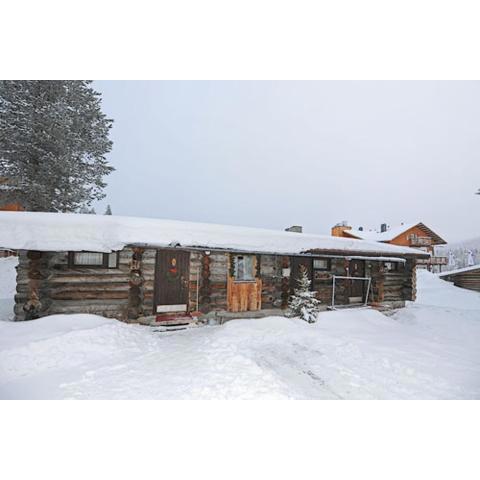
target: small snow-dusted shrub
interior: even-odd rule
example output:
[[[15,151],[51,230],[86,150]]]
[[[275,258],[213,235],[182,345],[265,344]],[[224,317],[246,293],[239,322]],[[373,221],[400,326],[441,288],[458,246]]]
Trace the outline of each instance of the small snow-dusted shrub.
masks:
[[[316,292],[310,290],[311,281],[308,277],[307,269],[302,264],[300,267],[300,278],[297,280],[298,288],[294,289],[294,293],[290,298],[289,304],[290,312],[290,316],[294,317],[298,316],[309,323],[314,323],[317,319],[321,302],[316,297]]]

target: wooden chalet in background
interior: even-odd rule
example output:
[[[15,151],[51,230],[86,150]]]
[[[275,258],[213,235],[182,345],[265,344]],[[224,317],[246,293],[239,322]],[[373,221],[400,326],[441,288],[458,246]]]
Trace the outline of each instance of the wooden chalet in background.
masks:
[[[430,253],[431,258],[419,260],[418,264],[424,266],[430,270],[437,268],[441,271],[441,267],[448,264],[448,258],[443,256],[435,256],[435,246],[442,245],[448,243],[427,226],[421,222],[413,224],[403,224],[399,226],[390,228],[386,224],[382,224],[379,231],[367,231],[362,228],[354,229],[345,222],[333,226],[331,232],[332,236],[347,238],[351,238],[368,240],[420,249]]]
[[[18,212],[0,212],[0,247],[19,249],[19,265],[17,269],[16,320],[32,319],[51,314],[70,313],[93,313],[130,322],[155,322],[181,317],[215,318],[220,321],[231,318],[284,314],[292,291],[296,287],[301,266],[305,266],[323,307],[364,304],[395,308],[404,306],[406,300],[415,300],[416,284],[415,266],[418,260],[428,258],[428,253],[404,247],[360,240],[291,232],[174,221],[111,216]]]

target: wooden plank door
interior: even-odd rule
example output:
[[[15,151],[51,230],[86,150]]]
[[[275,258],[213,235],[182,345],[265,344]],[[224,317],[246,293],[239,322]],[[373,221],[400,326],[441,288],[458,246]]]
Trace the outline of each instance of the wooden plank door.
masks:
[[[187,312],[188,308],[189,262],[190,256],[189,252],[173,250],[157,250],[155,274],[155,290],[154,313]]]
[[[349,285],[348,294],[349,297],[361,297],[363,303],[364,299],[365,287],[366,281],[348,281]],[[365,261],[361,260],[350,260],[349,265],[349,276],[354,277],[365,277]]]

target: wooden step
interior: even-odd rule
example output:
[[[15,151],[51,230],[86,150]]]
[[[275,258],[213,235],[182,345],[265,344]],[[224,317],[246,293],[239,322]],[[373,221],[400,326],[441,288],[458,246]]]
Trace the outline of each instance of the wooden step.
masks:
[[[190,329],[193,328],[197,328],[200,326],[199,325],[195,323],[191,323],[189,324],[180,324],[162,325],[156,324],[158,325],[152,325],[154,333],[155,332],[163,333],[167,332],[171,332]]]
[[[183,316],[175,316],[169,315],[171,316],[156,316],[155,320],[150,323],[152,325],[173,325],[188,324],[196,322],[196,318],[189,316],[181,315]]]

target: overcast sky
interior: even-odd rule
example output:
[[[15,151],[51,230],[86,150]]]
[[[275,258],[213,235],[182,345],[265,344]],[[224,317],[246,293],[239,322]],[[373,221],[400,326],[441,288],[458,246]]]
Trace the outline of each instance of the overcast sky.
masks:
[[[114,214],[144,216],[282,229],[293,224],[302,225],[307,233],[329,233],[333,224],[346,219],[353,227],[377,227],[384,222],[392,226],[404,222],[423,221],[449,242],[480,236],[480,195],[473,195],[480,186],[480,82],[177,82],[101,81],[94,84],[103,95],[103,109],[115,122],[111,135],[115,145],[108,159],[117,171],[108,177],[107,199],[95,207],[100,214],[109,202]]]

